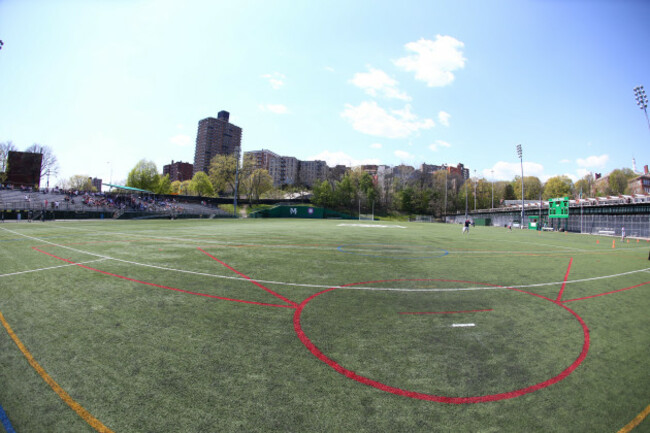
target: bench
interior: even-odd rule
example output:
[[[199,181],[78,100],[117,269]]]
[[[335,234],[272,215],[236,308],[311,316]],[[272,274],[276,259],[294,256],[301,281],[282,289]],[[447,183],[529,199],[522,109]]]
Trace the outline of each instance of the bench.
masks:
[[[600,230],[599,229],[598,234],[605,235],[614,235],[615,233],[615,231],[611,230]]]
[[[553,231],[555,230],[551,227],[544,227],[543,226],[542,231]]]

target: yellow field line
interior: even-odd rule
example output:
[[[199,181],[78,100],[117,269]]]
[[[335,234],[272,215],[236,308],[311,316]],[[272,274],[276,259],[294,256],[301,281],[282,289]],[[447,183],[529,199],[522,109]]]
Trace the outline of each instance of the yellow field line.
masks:
[[[627,433],[629,432],[641,423],[644,419],[646,417],[650,414],[650,405],[649,405],[640,413],[629,423],[617,432],[620,433]]]
[[[0,321],[14,342],[22,353],[27,359],[29,363],[38,373],[49,386],[58,394],[61,399],[92,427],[99,432],[104,433],[113,433],[113,431],[104,425],[79,404],[62,388],[60,387],[38,363],[16,335],[0,311]]]

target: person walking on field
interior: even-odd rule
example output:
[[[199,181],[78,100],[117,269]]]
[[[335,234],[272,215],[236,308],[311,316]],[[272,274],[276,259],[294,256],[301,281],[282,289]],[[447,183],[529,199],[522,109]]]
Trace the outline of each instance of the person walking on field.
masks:
[[[621,240],[624,240],[625,236],[625,229],[626,228],[622,227],[621,234]]]
[[[466,219],[464,223],[463,229],[462,232],[463,234],[468,233],[469,235],[470,224],[470,220],[468,219]]]

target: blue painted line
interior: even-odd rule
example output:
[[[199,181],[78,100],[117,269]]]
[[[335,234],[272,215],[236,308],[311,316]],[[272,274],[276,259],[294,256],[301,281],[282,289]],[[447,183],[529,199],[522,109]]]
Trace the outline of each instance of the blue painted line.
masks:
[[[360,247],[358,246],[367,247],[394,247],[399,245],[366,244],[349,244],[347,245],[341,245],[336,249],[340,252],[348,254],[370,257],[386,258],[400,260],[426,259],[431,258],[436,258],[443,257],[449,254],[449,251],[439,248],[432,248],[433,250],[440,251],[440,254],[427,255],[423,256],[408,257],[387,255],[375,254],[363,254],[351,251],[347,251],[343,248],[350,247]],[[406,246],[409,247],[413,246]]]
[[[0,407],[0,421],[6,432],[7,433],[16,433],[16,432],[12,426],[5,412],[2,407],[1,405]]]

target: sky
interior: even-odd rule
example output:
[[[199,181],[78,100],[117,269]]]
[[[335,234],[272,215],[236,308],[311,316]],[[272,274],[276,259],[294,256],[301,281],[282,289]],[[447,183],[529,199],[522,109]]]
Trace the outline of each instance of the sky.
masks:
[[[491,180],[511,180],[522,172],[516,146],[521,143],[524,176],[538,176],[543,182],[555,175],[567,175],[575,181],[590,172],[607,173],[614,169],[650,164],[650,126],[635,100],[633,88],[643,84],[650,93],[650,1],[640,0],[405,0],[401,2],[378,0],[215,0],[0,0],[0,142],[11,140],[20,151],[35,143],[49,146],[60,163],[59,176],[50,180],[51,186],[74,175],[87,175],[120,184],[141,158],[154,161],[159,169],[173,161],[193,162],[198,121],[224,110],[230,112],[230,121],[243,129],[242,151],[268,149],[280,155],[352,166],[363,164],[464,164],[471,174]]]

